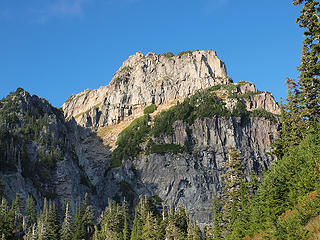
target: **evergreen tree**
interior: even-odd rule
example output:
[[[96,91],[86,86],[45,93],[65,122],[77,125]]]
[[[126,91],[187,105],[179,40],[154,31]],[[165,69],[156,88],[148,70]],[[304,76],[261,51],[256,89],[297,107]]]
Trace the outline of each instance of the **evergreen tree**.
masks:
[[[236,151],[234,147],[228,145],[227,159],[224,167],[226,170],[223,176],[224,191],[223,198],[224,205],[223,206],[223,219],[225,223],[226,229],[227,231],[231,231],[233,223],[238,216],[241,210],[240,201],[240,187],[243,180],[243,174],[242,170],[243,168],[240,163],[240,153]]]
[[[0,176],[0,198],[2,196],[3,192],[5,186],[4,186],[2,178]]]
[[[0,235],[6,239],[12,239],[13,237],[13,233],[15,226],[15,217],[14,212],[11,208],[10,210],[7,200],[3,197],[1,201],[0,210]]]
[[[82,203],[77,204],[76,213],[74,223],[74,232],[72,238],[72,240],[77,240],[88,239],[92,235],[94,230],[93,223],[93,211],[92,207],[88,205],[88,195],[86,194],[84,199]]]
[[[186,239],[187,235],[188,219],[187,213],[183,207],[180,206],[174,211],[171,209],[169,213],[165,236],[167,240],[182,240]]]
[[[125,238],[128,239],[129,235],[129,229],[127,220],[128,216],[128,211],[125,201],[122,206],[121,206],[114,201],[109,200],[109,202],[103,215],[103,217],[101,225],[101,231],[100,236],[104,238],[121,239]]]
[[[72,239],[72,216],[71,211],[69,206],[69,202],[67,200],[66,204],[64,216],[63,221],[61,228],[60,235],[60,240],[68,240]]]
[[[130,229],[128,221],[128,215],[125,215],[124,220],[124,224],[122,233],[123,239],[124,240],[129,240],[130,238]]]
[[[138,204],[135,209],[135,213],[134,218],[132,230],[130,239],[133,240],[142,240],[143,227],[145,223],[147,216],[149,212],[152,212],[153,206],[151,206],[151,204],[150,199],[149,199],[146,197],[140,197],[140,200]]]
[[[222,218],[221,207],[217,198],[215,194],[214,193],[212,202],[213,206],[213,218],[212,235],[213,239],[221,239],[222,237]]]
[[[26,201],[25,211],[24,212],[26,220],[25,221],[26,228],[30,228],[31,227],[36,223],[37,219],[37,215],[35,202],[33,198],[29,195]]]
[[[303,5],[300,16],[296,19],[300,27],[306,29],[304,33],[305,37],[301,55],[301,65],[297,68],[300,72],[299,78],[297,82],[295,82],[291,79],[287,79],[288,93],[286,101],[287,103],[282,106],[280,139],[276,141],[274,154],[275,153],[279,159],[287,152],[290,147],[298,145],[311,127],[314,126],[314,123],[320,120],[320,81],[319,77],[320,71],[320,64],[319,60],[320,52],[320,36],[320,24],[319,20],[320,14],[320,6],[318,1],[312,0],[293,0],[294,5]]]
[[[200,229],[197,224],[195,219],[192,219],[190,216],[188,221],[187,236],[187,240],[202,240],[202,234]]]
[[[305,35],[301,57],[301,64],[298,68],[300,74],[298,83],[299,87],[300,95],[299,99],[301,108],[303,113],[303,118],[307,120],[307,124],[309,128],[314,120],[319,121],[320,119],[320,81],[319,77],[320,73],[320,64],[319,60],[320,52],[320,20],[319,22],[320,14],[320,5],[318,1],[314,0],[295,0],[292,2],[296,5],[304,4],[300,16],[296,19],[300,27],[305,29],[304,35]]]
[[[142,239],[147,240],[160,240],[161,238],[161,234],[160,227],[155,217],[153,217],[151,212],[150,211],[147,215],[144,226],[143,227],[142,235]]]

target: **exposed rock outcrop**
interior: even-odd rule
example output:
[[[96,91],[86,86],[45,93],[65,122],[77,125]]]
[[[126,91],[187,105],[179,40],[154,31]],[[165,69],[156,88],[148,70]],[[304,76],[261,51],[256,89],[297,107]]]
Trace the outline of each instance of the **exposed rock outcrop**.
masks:
[[[141,111],[147,105],[154,103],[159,104],[170,101],[182,99],[200,89],[204,89],[217,84],[226,84],[232,82],[228,79],[225,65],[217,56],[215,51],[209,50],[207,51],[196,51],[179,56],[168,57],[151,53],[146,56],[139,52],[134,55],[129,57],[115,74],[109,85],[95,90],[87,90],[76,95],[71,96],[63,105],[63,110],[67,119],[73,117],[81,126],[90,127],[101,127],[107,125],[117,124],[122,120],[138,111]]]

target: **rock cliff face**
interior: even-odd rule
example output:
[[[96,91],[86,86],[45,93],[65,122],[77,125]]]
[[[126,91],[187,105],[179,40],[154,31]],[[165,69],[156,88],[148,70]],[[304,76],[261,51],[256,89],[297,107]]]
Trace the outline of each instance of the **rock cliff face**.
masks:
[[[84,159],[77,157],[85,155],[77,154],[81,148],[78,143],[83,138],[90,139],[92,130],[79,128],[74,121],[66,122],[61,111],[51,106],[46,100],[30,94],[22,89],[18,89],[15,93],[11,93],[8,97],[0,101],[0,174],[5,186],[4,191],[4,195],[10,200],[14,199],[16,193],[20,193],[22,197],[26,199],[28,195],[32,195],[36,200],[39,207],[44,197],[54,199],[61,203],[66,199],[70,200],[74,207],[76,202],[83,197],[86,192],[94,195],[93,187],[82,165]],[[91,159],[90,164],[85,165],[87,170],[100,158],[96,157]],[[93,151],[100,146],[96,143]]]
[[[211,216],[211,201],[213,192],[219,196],[222,190],[222,176],[225,170],[222,166],[226,160],[226,146],[231,145],[241,152],[243,166],[247,175],[252,171],[259,173],[267,169],[274,159],[271,155],[267,154],[271,150],[270,146],[272,141],[277,135],[278,124],[269,120],[260,118],[251,118],[249,122],[243,124],[240,118],[233,117],[228,119],[217,117],[211,118],[199,119],[190,127],[185,123],[181,121],[174,122],[174,134],[165,138],[164,141],[175,144],[183,144],[186,138],[192,138],[193,151],[176,154],[169,153],[165,154],[153,154],[147,155],[143,154],[133,160],[128,160],[123,163],[122,167],[109,170],[106,177],[106,181],[115,183],[111,186],[105,186],[103,191],[106,197],[112,195],[116,192],[121,193],[120,188],[115,187],[124,181],[130,183],[134,193],[137,195],[147,195],[152,196],[157,195],[164,200],[166,205],[176,206],[181,205],[185,206],[190,213],[195,216],[199,224],[203,225],[210,222]],[[128,199],[125,192],[123,195]]]
[[[101,210],[106,206],[108,198],[120,200],[125,199],[134,205],[137,201],[139,195],[159,196],[165,204],[175,206],[182,204],[203,225],[210,221],[212,193],[221,194],[222,185],[223,165],[226,160],[226,146],[231,145],[241,152],[242,162],[247,174],[253,170],[259,174],[271,164],[275,157],[267,154],[271,149],[271,142],[277,137],[278,121],[274,114],[279,114],[280,110],[271,93],[258,91],[252,83],[245,82],[233,83],[227,76],[225,64],[218,59],[214,50],[189,52],[179,56],[157,55],[150,53],[146,56],[141,53],[137,53],[126,60],[117,72],[109,85],[95,90],[88,90],[70,97],[63,105],[64,115],[44,100],[19,89],[16,94],[1,102],[0,111],[5,115],[8,99],[19,108],[8,110],[17,114],[14,122],[8,124],[8,119],[0,118],[0,144],[10,146],[11,137],[1,133],[6,132],[19,138],[12,148],[0,148],[3,163],[13,162],[5,168],[1,166],[0,172],[5,184],[5,195],[12,199],[16,190],[25,196],[32,193],[41,205],[40,197],[47,196],[61,202],[66,198],[70,199],[73,206],[88,191],[91,203]],[[145,105],[156,104],[158,108],[155,113],[151,114],[151,120],[163,110],[203,89],[208,89],[220,99],[222,105],[232,112],[241,103],[251,115],[245,119],[227,116],[199,117],[191,125],[181,120],[175,121],[172,126],[172,134],[164,134],[154,139],[157,143],[183,146],[188,142],[190,150],[178,153],[148,154],[144,151],[147,141],[141,144],[142,151],[137,157],[124,159],[120,167],[112,167],[111,158],[115,143],[116,136],[138,116],[142,116]],[[50,160],[53,163],[50,168],[43,164]],[[261,112],[253,114],[257,109]],[[34,124],[41,127],[35,129]],[[24,129],[32,126],[28,131]],[[13,152],[15,157],[10,157]]]
[[[184,98],[192,94],[197,90],[207,88],[214,85],[231,83],[227,77],[225,65],[216,55],[215,51],[209,50],[207,51],[197,51],[179,56],[168,57],[163,55],[157,55],[150,53],[146,56],[139,52],[134,55],[129,57],[115,74],[111,82],[108,86],[100,88],[96,90],[87,90],[81,93],[72,96],[63,104],[63,108],[66,118],[74,117],[78,124],[87,127],[99,127],[116,124],[138,111],[146,105],[154,103],[159,104]]]

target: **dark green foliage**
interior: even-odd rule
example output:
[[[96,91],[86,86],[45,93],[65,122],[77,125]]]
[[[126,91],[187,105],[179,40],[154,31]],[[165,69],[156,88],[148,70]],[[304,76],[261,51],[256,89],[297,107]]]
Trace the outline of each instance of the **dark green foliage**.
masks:
[[[94,230],[93,223],[93,211],[92,207],[88,205],[87,195],[86,195],[82,203],[78,203],[76,210],[76,215],[75,215],[73,231],[72,240],[76,240],[89,239],[92,235]]]
[[[299,144],[307,132],[314,124],[320,120],[320,63],[319,59],[320,55],[320,41],[319,43],[320,27],[319,17],[320,11],[320,5],[318,1],[312,0],[294,0],[293,5],[303,5],[300,16],[296,19],[300,27],[305,29],[304,33],[305,37],[302,48],[301,57],[301,63],[298,69],[301,72],[297,81],[287,78],[288,94],[286,101],[282,107],[282,113],[281,117],[282,125],[280,133],[280,138],[275,145],[275,151],[281,158],[291,146],[295,146]]]
[[[278,122],[278,118],[277,118],[278,116],[265,110],[266,109],[257,109],[253,110],[250,114],[250,117],[255,117],[264,118],[269,120],[273,122]]]
[[[125,201],[122,206],[113,201],[109,201],[108,205],[105,210],[103,214],[103,218],[101,224],[101,229],[100,231],[96,231],[95,235],[97,239],[111,239],[115,240],[120,239],[118,240],[123,239],[123,234],[128,240],[128,235],[130,234],[126,231],[129,231],[127,219],[129,218],[128,211]]]
[[[111,158],[112,163],[111,167],[117,167],[121,166],[122,161],[129,158],[136,157],[142,150],[140,146],[141,143],[144,142],[150,130],[150,126],[147,124],[150,120],[150,115],[146,115],[134,120],[127,128],[120,133],[117,142],[117,147],[114,151]]]
[[[158,107],[154,104],[152,104],[148,106],[144,109],[144,114],[150,114],[154,112],[157,108]]]
[[[133,203],[134,198],[136,195],[136,194],[131,185],[127,181],[123,180],[120,183],[120,191],[125,198],[125,199],[128,203],[132,205]]]
[[[35,202],[32,196],[29,195],[26,201],[25,209],[24,213],[26,217],[26,223],[25,223],[27,228],[29,228],[33,226],[36,222],[37,215]]]
[[[142,197],[139,202],[135,209],[135,213],[133,223],[131,234],[131,240],[142,240],[143,238],[143,231],[147,218],[148,215],[151,215],[157,218],[159,218],[160,217],[155,205],[152,199],[147,197]]]
[[[245,122],[249,120],[250,113],[247,110],[245,105],[242,101],[238,101],[235,106],[232,110],[232,115],[236,117],[241,117],[241,119],[244,123]]]
[[[308,234],[305,228],[305,226],[311,218],[320,214],[320,199],[319,195],[320,177],[320,122],[314,127],[298,146],[290,148],[283,158],[276,161],[272,167],[266,174],[253,199],[251,201],[246,189],[241,194],[241,198],[246,200],[241,202],[241,213],[233,224],[233,230],[230,235],[233,240],[239,236],[252,235],[256,233],[260,230],[268,232],[276,239],[306,239]],[[256,188],[253,185],[252,189]]]
[[[215,91],[220,90],[222,86],[219,84],[220,85],[215,85],[209,88],[208,90],[211,91]]]
[[[213,208],[213,220],[212,233],[209,235],[214,239],[221,239],[222,237],[223,227],[222,222],[223,224],[221,208],[222,207],[218,200],[216,196],[214,194],[212,202]]]
[[[223,214],[224,226],[227,232],[230,232],[234,223],[238,217],[241,211],[241,207],[240,203],[242,199],[241,198],[241,186],[244,180],[243,168],[241,164],[241,157],[239,152],[232,146],[228,146],[227,153],[227,159],[224,165],[225,173],[222,177],[223,177],[223,194],[222,198],[223,202]]]
[[[258,94],[262,93],[261,91],[258,91],[254,92],[248,92],[243,94],[232,92],[229,93],[228,98],[234,98],[238,99],[249,98],[252,96],[258,95]]]
[[[1,177],[0,178],[0,198],[2,198],[3,191],[5,186]]]
[[[301,109],[302,117],[305,121],[307,126],[312,125],[314,120],[319,121],[320,119],[320,63],[319,59],[320,55],[320,41],[319,37],[320,33],[320,24],[319,20],[320,12],[320,5],[319,1],[313,0],[293,0],[294,5],[303,4],[303,7],[301,11],[301,15],[297,18],[297,22],[301,28],[305,29],[304,35],[305,37],[303,44],[301,56],[301,63],[298,69],[300,72],[298,83],[298,94],[299,108]]]
[[[154,153],[159,154],[163,154],[170,153],[170,152],[175,154],[184,152],[186,147],[175,144],[156,144],[151,140],[148,142],[146,154]]]

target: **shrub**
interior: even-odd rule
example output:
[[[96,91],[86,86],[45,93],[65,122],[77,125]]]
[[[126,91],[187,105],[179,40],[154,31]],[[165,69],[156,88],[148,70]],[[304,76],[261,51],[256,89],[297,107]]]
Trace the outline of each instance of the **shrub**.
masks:
[[[278,121],[277,117],[275,116],[278,116],[274,114],[265,110],[266,109],[256,109],[255,111],[254,109],[250,115],[250,117],[262,117],[271,121],[276,122]]]
[[[154,153],[157,154],[174,153],[174,154],[181,153],[185,151],[185,147],[179,146],[181,145],[173,144],[157,144],[152,141],[152,140],[148,142],[148,144],[146,154]]]
[[[191,54],[193,53],[189,50],[185,51],[182,51],[178,53],[178,56],[182,56],[186,54]]]
[[[220,89],[221,89],[221,85],[219,84],[220,85],[215,85],[209,88],[208,90],[211,91],[216,91]]]
[[[238,101],[236,105],[235,106],[232,111],[232,115],[236,117],[241,117],[242,120],[245,121],[249,119],[250,114],[247,110],[245,105],[242,101]]]
[[[163,55],[168,58],[174,57],[174,54],[171,52],[166,52],[168,53],[164,53]]]
[[[152,104],[148,106],[144,109],[144,114],[150,114],[154,112],[157,108],[158,107],[154,104]]]
[[[121,166],[122,161],[131,157],[135,157],[141,152],[140,143],[144,142],[150,130],[150,126],[147,124],[150,120],[150,115],[145,115],[136,119],[125,129],[120,133],[117,142],[117,147],[114,151],[111,158],[111,167],[116,167]]]

